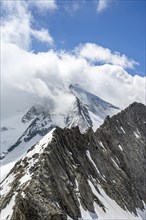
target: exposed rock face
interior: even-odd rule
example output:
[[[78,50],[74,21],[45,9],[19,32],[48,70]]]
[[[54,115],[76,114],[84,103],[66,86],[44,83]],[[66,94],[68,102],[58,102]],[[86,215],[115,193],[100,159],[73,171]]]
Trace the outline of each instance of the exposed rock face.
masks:
[[[36,105],[32,106],[26,114],[25,113],[21,120],[24,124],[25,123],[31,120],[36,118],[36,116],[40,116],[38,115],[43,114],[47,116],[48,114],[49,116],[49,109],[45,108],[43,107],[45,106],[39,105]]]
[[[101,127],[94,133],[90,128],[86,134],[81,134],[78,127],[70,129],[62,129],[57,127],[53,132],[52,141],[40,145],[40,152],[37,151],[35,146],[29,151],[25,158],[23,158],[16,164],[2,184],[3,191],[9,180],[9,190],[3,194],[1,201],[1,207],[2,211],[7,207],[7,203],[15,196],[15,200],[13,208],[13,212],[10,219],[13,220],[66,220],[68,215],[75,220],[82,218],[82,209],[86,210],[91,216],[100,217],[100,212],[107,213],[106,219],[109,217],[107,205],[104,201],[105,194],[116,202],[117,206],[126,211],[137,214],[137,209],[144,210],[143,202],[146,202],[146,194],[145,190],[146,176],[146,106],[136,103],[134,103],[125,110],[111,118],[107,117]],[[98,207],[99,213],[96,208],[97,205]]]
[[[3,132],[8,130],[8,128],[4,126],[5,127],[0,128],[0,131]]]
[[[40,138],[42,135],[42,137],[55,127],[55,125],[53,123],[49,112],[40,112],[42,113],[38,113],[38,115],[32,122],[22,135],[16,142],[16,143],[9,148],[8,151],[9,152],[11,151],[16,147],[22,142],[27,142],[31,140],[31,139],[37,135],[40,135]],[[26,116],[25,119],[26,121]]]

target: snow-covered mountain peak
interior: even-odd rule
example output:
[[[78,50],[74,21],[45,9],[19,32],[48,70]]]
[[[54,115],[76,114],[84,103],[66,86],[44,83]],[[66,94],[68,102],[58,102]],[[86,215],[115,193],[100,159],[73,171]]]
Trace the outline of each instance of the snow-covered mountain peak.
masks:
[[[92,127],[92,121],[89,114],[88,110],[82,102],[76,97],[75,100],[72,105],[69,112],[68,113],[65,119],[66,128],[67,127],[71,128],[72,127],[79,126],[79,127],[81,131],[85,131],[88,127]]]
[[[35,104],[37,105],[32,106],[24,115],[21,120],[24,124],[25,123],[35,118],[41,114],[47,115],[46,116],[50,114],[48,106],[44,106],[39,104]]]
[[[107,115],[109,115],[111,116],[115,114],[121,110],[117,107],[103,100],[94,94],[91,93],[81,88],[81,86],[77,84],[71,84],[69,87],[71,92],[77,97],[80,101],[87,109],[89,113],[90,117],[92,121],[92,126],[95,131],[100,125],[103,121]]]
[[[76,84],[72,84],[66,89],[65,87],[64,91],[60,90],[63,97],[59,96],[60,100],[56,98],[50,100],[49,98],[42,101],[42,103],[40,99],[40,104],[36,104],[29,108],[25,108],[25,110],[17,112],[13,120],[9,120],[3,122],[2,127],[9,128],[5,132],[1,132],[1,152],[0,159],[3,159],[2,163],[3,165],[19,158],[33,145],[37,143],[42,137],[50,131],[57,126],[62,128],[66,127],[69,128],[79,126],[81,132],[85,132],[90,126],[95,130],[101,125],[107,115],[111,116],[119,111],[119,109],[111,104],[106,102],[95,95],[90,93],[82,88]]]
[[[107,115],[107,110],[110,115],[112,111],[115,112],[118,110],[119,110],[119,108],[103,100],[97,96],[83,89],[77,84],[71,84],[69,87],[72,93],[87,107],[94,113],[98,115],[100,114],[102,117],[106,117],[104,116]]]
[[[100,104],[104,105],[108,105],[114,108],[119,108],[115,106],[110,103],[107,102],[100,98],[94,94],[90,92],[89,92],[81,87],[79,84],[71,84],[69,87],[72,92],[77,96],[80,96],[77,98],[82,98],[82,100],[85,96],[87,100],[88,99],[90,98],[91,100],[95,100],[94,99],[99,102],[100,102]]]

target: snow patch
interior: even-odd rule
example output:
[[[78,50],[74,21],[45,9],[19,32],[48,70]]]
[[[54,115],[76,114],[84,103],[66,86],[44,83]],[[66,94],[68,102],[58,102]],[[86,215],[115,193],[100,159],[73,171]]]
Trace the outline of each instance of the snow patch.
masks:
[[[96,195],[99,200],[104,204],[106,211],[105,213],[102,208],[95,202],[94,203],[94,208],[95,212],[98,216],[98,220],[102,220],[106,219],[107,220],[107,215],[108,217],[108,219],[125,220],[142,220],[142,218],[137,216],[136,216],[128,211],[123,210],[117,203],[108,196],[102,188],[101,186],[98,186],[98,188],[100,192],[100,195],[97,191],[95,187],[91,181],[89,179],[88,182],[91,188],[94,195]]]
[[[31,167],[35,166],[35,165],[39,159],[40,158],[35,159],[34,157],[33,159],[33,155],[37,154],[41,155],[44,150],[48,145],[51,141],[52,139],[52,135],[55,129],[55,128],[47,134],[36,144],[34,148],[27,153],[22,159],[21,163],[23,163],[23,159],[27,158],[29,164],[28,164],[25,175],[20,179],[20,184],[23,184],[31,179],[32,173],[31,175],[29,171]]]
[[[144,209],[143,210],[137,209],[136,210],[137,214],[139,214],[137,215],[143,219],[141,220],[146,220],[146,205],[143,201]]]
[[[48,145],[49,141],[50,143],[52,139],[52,135],[55,129],[51,129],[53,130],[51,131],[41,139],[39,143],[35,145],[33,149],[28,152],[22,159],[21,164],[23,167],[23,160],[27,158],[28,164],[26,168],[25,173],[21,178],[19,181],[21,186],[22,183],[23,184],[31,179],[32,174],[29,173],[30,168],[35,165],[38,160],[38,159],[33,158],[32,156],[37,153],[40,155],[43,151]],[[14,181],[15,177],[13,174],[11,174],[2,182],[1,187],[1,195],[6,195],[11,189],[11,183]]]
[[[25,174],[19,181],[21,186],[23,184],[31,179],[31,175],[30,174]]]
[[[119,169],[120,169],[118,165],[112,157],[111,159],[116,167]]]
[[[0,215],[0,219],[3,220],[10,220],[12,216],[13,211],[13,207],[15,204],[15,200],[17,193],[15,193],[12,197],[10,201],[4,209],[3,208]]]
[[[69,216],[67,215],[67,220],[74,220]]]
[[[99,173],[100,175],[100,172],[97,167],[93,160],[92,159],[89,151],[88,149],[86,153],[90,161],[91,161],[95,168],[98,174]]]
[[[106,151],[106,149],[101,141],[99,141],[99,143],[104,150]]]
[[[0,189],[1,189],[0,194],[1,196],[5,196],[11,189],[11,185],[15,178],[16,177],[12,174],[8,176],[2,183]]]
[[[25,197],[25,193],[23,192],[22,191],[21,195],[24,199]]]
[[[12,117],[4,120],[3,119],[1,123],[2,127],[5,127],[9,129],[5,131],[0,133],[1,137],[0,144],[1,146],[0,153],[2,156],[2,153],[7,151],[12,145],[16,143],[16,142],[20,137],[26,129],[30,124],[32,121],[29,122],[24,124],[24,123],[21,122],[21,119],[24,113],[24,111],[17,111],[15,116]]]
[[[123,149],[121,145],[119,143],[118,146],[121,151],[123,151]]]
[[[55,128],[53,129],[47,134],[36,144],[34,148],[27,153],[23,158],[24,159],[25,157],[32,158],[33,155],[38,153],[40,155],[43,151],[48,145],[51,141],[52,139],[52,135],[55,129]]]
[[[15,164],[17,162],[15,161],[12,162],[2,166],[1,164],[1,170],[0,168],[1,174],[0,172],[1,182],[5,179],[7,175]]]
[[[122,131],[122,132],[126,134],[125,129],[124,131],[123,127],[120,126],[120,128]]]
[[[134,133],[135,137],[139,139],[140,137],[140,135],[135,132]]]
[[[95,212],[93,213],[89,211],[84,209],[80,201],[80,197],[78,193],[77,196],[78,194],[79,209],[80,207],[81,218],[78,219],[81,220],[97,220],[98,217],[96,213]],[[77,189],[77,192],[79,192],[79,188],[77,180],[75,180]],[[66,219],[69,220],[71,219]]]
[[[92,213],[87,210],[84,210],[84,209],[81,204],[80,202],[80,206],[81,218],[78,219],[81,220],[98,220],[98,217],[96,213]]]

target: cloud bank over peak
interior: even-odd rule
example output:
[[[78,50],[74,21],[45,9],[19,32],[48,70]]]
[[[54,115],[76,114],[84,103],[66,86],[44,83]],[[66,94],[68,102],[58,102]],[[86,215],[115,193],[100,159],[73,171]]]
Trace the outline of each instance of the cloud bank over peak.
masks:
[[[78,53],[83,57],[87,59],[92,62],[110,63],[108,64],[110,64],[122,66],[124,68],[129,68],[134,69],[135,65],[139,65],[139,63],[131,59],[128,59],[124,54],[122,55],[121,56],[119,52],[113,52],[107,48],[105,48],[96,44],[91,43],[87,43],[77,48],[77,53]]]
[[[50,100],[56,100],[59,110],[63,106],[67,105],[69,98],[66,89],[66,85],[69,85],[73,83],[78,83],[85,89],[95,94],[105,100],[123,108],[127,106],[134,101],[145,103],[145,77],[137,76],[138,75],[133,76],[129,74],[124,67],[123,63],[118,62],[118,64],[114,62],[108,63],[104,59],[104,63],[99,65],[92,63],[81,54],[76,52],[77,48],[72,51],[58,51],[50,50],[47,52],[41,52],[36,54],[24,50],[13,44],[7,43],[3,43],[2,50],[2,114],[6,114],[6,109],[12,110],[13,106],[18,108],[18,102],[21,107],[42,100],[46,100],[47,97]],[[114,56],[111,51],[110,56]],[[67,103],[63,103],[65,99]],[[80,50],[80,45],[77,49]],[[103,56],[101,60],[103,61]],[[86,44],[85,46],[87,51]],[[92,59],[92,52],[91,57]]]
[[[2,6],[3,10],[1,26],[1,81],[2,79],[1,88],[1,95],[2,117],[7,117],[18,108],[22,109],[22,108],[48,99],[51,101],[55,100],[55,104],[60,112],[63,107],[68,106],[72,98],[68,93],[66,87],[75,83],[79,84],[85,89],[95,94],[105,100],[119,107],[123,108],[135,101],[145,103],[145,83],[146,77],[136,76],[138,75],[133,76],[128,73],[128,69],[134,69],[138,62],[128,58],[127,56],[118,52],[114,52],[97,44],[91,43],[90,42],[79,45],[71,51],[55,50],[51,49],[46,52],[41,52],[35,53],[31,50],[32,38],[50,46],[54,46],[54,41],[48,29],[41,27],[37,29],[34,25],[35,21],[33,16],[32,9],[36,9],[41,13],[51,12],[57,9],[56,1],[54,0],[38,1],[18,1],[12,0],[14,1],[2,1]],[[79,5],[74,1],[70,8],[65,9],[75,13],[78,9]],[[99,9],[102,10],[107,7],[107,1],[102,0],[98,2]]]

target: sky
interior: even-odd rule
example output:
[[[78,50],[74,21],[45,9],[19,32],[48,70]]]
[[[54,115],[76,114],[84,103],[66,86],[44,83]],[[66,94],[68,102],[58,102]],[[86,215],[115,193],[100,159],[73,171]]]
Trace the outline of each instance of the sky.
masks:
[[[1,97],[1,114],[2,118],[6,118],[13,114],[17,108],[22,108],[46,98],[60,100],[60,109],[62,104],[60,97],[64,97],[63,87],[72,83],[79,83],[82,87],[104,99],[122,108],[127,107],[131,102],[136,101],[145,103],[145,62],[146,58],[145,53],[146,46],[145,42],[146,28],[145,20],[146,14],[146,4],[145,0],[65,0],[44,0],[28,1],[22,0],[18,1],[12,0],[2,0],[1,3]]]

